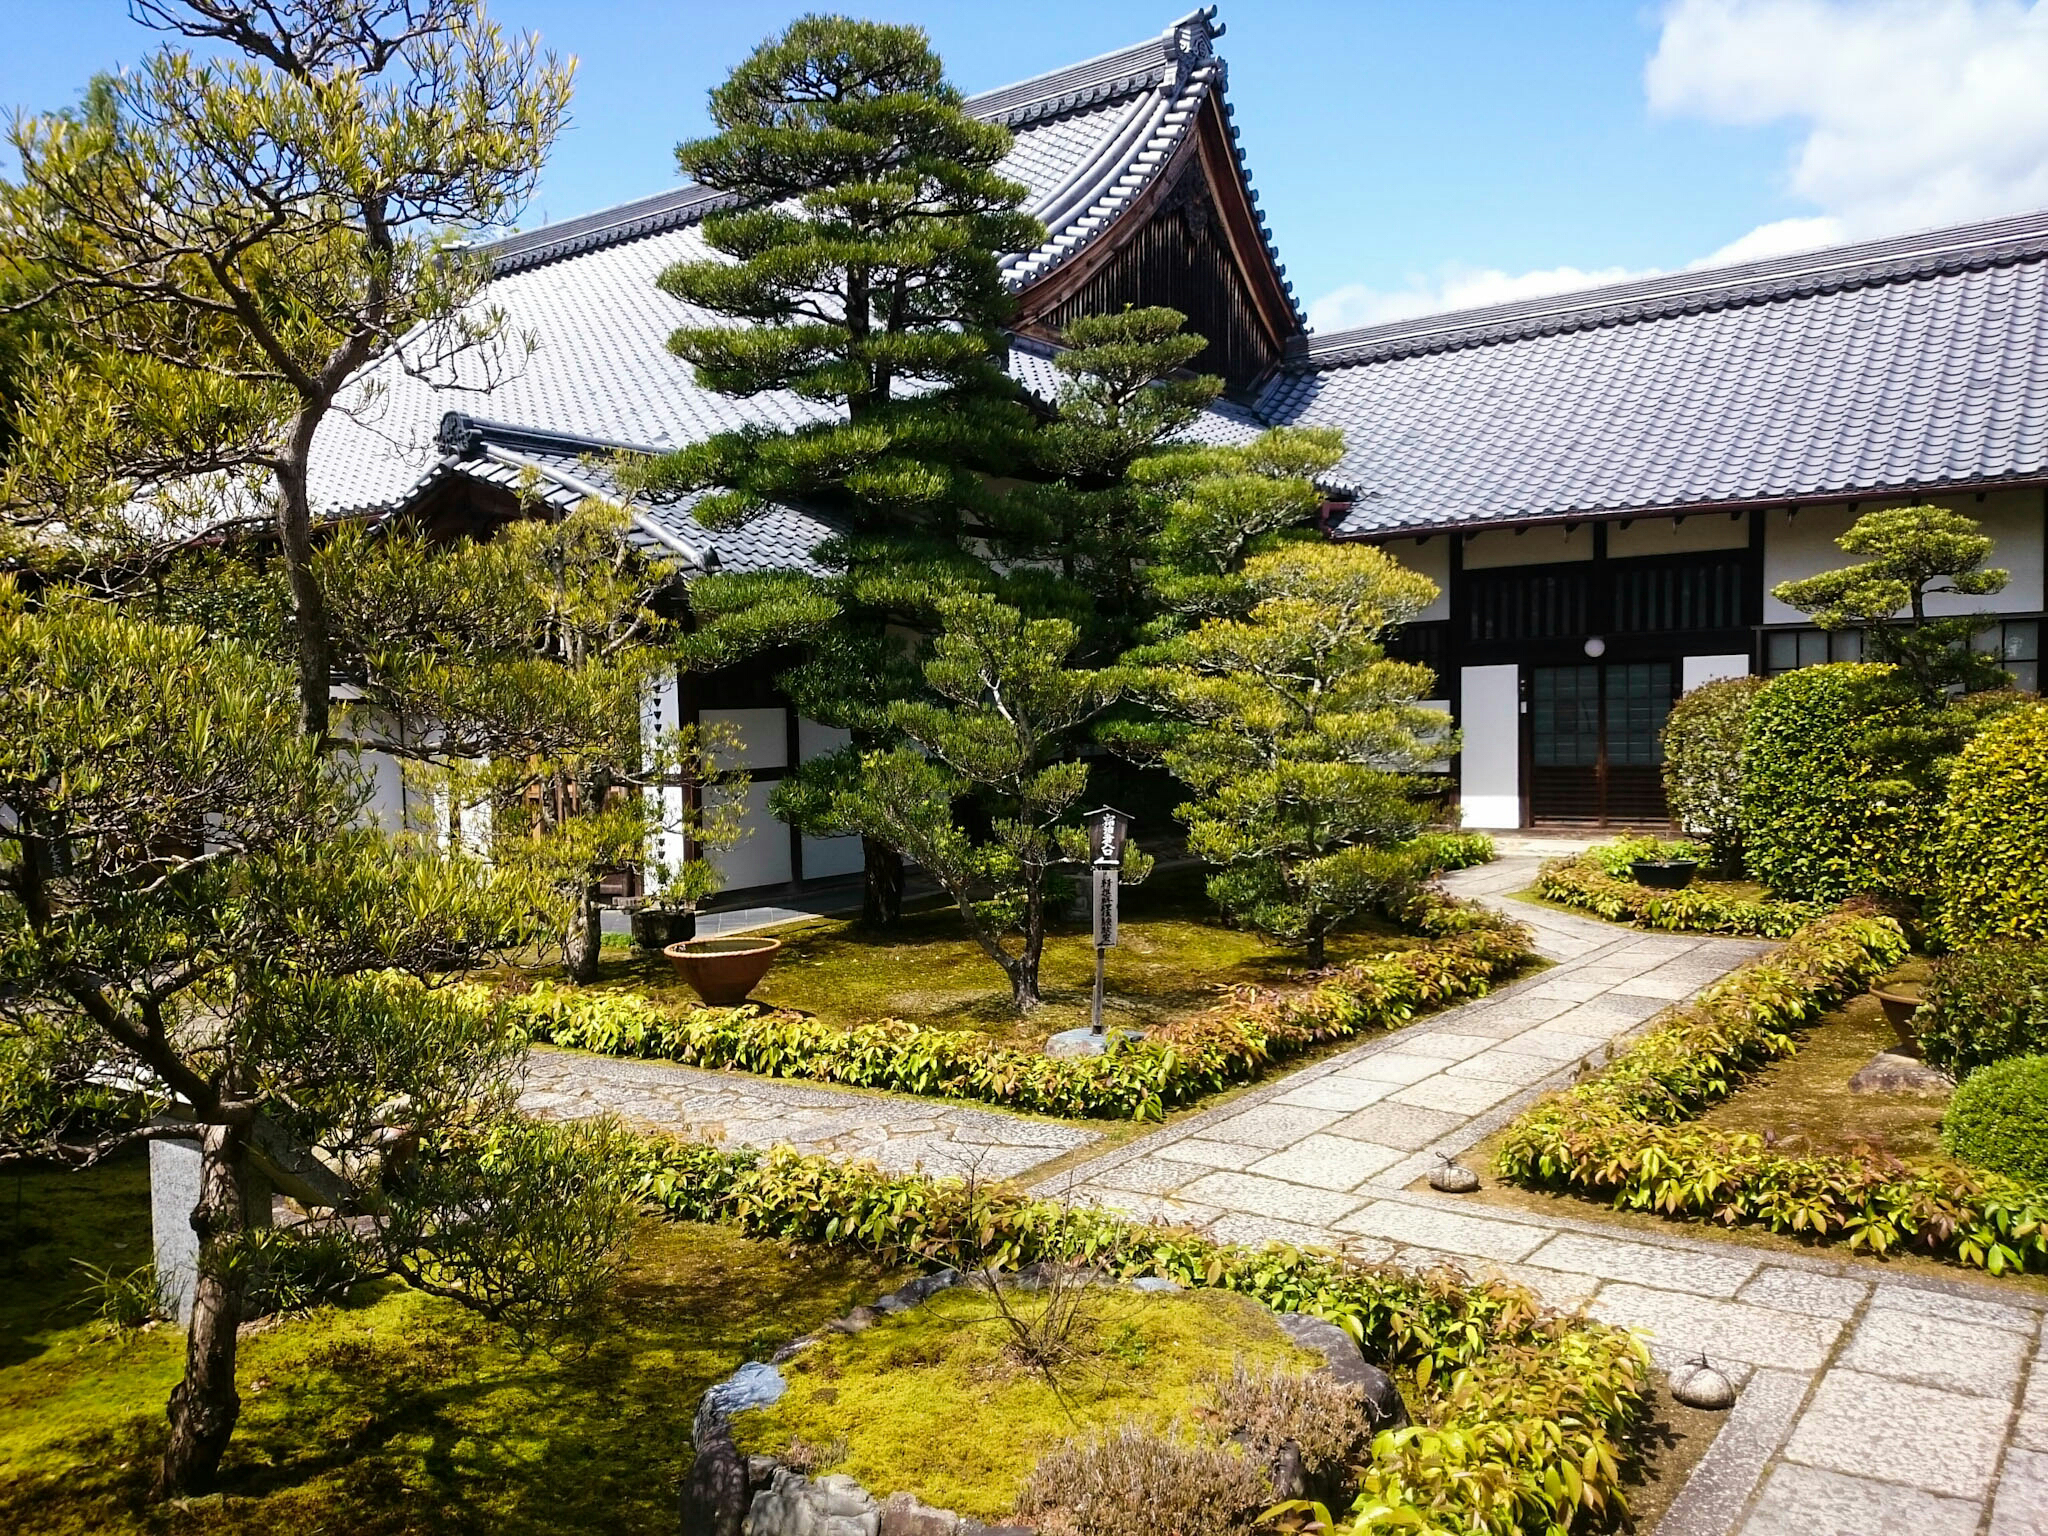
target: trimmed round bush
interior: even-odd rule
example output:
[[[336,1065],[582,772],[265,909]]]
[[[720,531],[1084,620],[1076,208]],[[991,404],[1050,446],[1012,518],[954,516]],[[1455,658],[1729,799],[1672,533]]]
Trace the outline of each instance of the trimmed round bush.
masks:
[[[1962,1079],[1981,1067],[2013,1057],[2048,1052],[2048,946],[1999,942],[1937,960],[1914,1026],[1926,1061]]]
[[[2048,1055],[2030,1055],[1999,1062],[1976,1072],[1958,1088],[1945,1114],[1942,1127],[1942,1145],[1949,1155],[1963,1162],[2034,1183],[2048,1185]]]
[[[1663,730],[1664,780],[1671,818],[1688,832],[1705,840],[1717,869],[1734,876],[1742,870],[1741,769],[1744,732],[1753,701],[1766,684],[1762,678],[1744,677],[1709,682],[1687,692],[1673,705]]]
[[[1742,757],[1741,822],[1749,871],[1777,894],[1799,900],[1834,903],[1864,892],[1919,898],[1931,887],[1930,855],[1939,825],[1939,807],[1927,793],[1902,784],[1882,784],[1882,770],[1869,748],[1869,735],[1892,721],[1895,711],[1874,699],[1875,690],[1892,669],[1876,664],[1841,663],[1796,670],[1767,683],[1755,696],[1745,726]]]
[[[2005,938],[2048,943],[2048,703],[2035,702],[2015,708],[1994,719],[1967,745],[1950,776],[1938,856],[1941,931],[1950,944],[1959,947]]]

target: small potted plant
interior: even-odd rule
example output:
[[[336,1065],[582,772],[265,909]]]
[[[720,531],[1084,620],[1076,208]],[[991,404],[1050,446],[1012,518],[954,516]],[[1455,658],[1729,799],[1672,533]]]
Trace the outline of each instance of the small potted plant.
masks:
[[[1636,859],[1629,863],[1630,876],[1637,884],[1656,889],[1680,889],[1689,885],[1699,869],[1698,859],[1666,856]]]

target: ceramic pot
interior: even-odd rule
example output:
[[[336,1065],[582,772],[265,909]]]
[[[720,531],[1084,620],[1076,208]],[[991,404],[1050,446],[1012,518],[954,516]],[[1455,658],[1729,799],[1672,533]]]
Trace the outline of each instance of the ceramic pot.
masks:
[[[1648,861],[1632,861],[1630,868],[1632,878],[1640,885],[1660,889],[1680,889],[1690,884],[1698,869],[1697,860],[1668,860]]]
[[[1913,1025],[1914,1016],[1924,1001],[1923,984],[1916,982],[1904,982],[1888,988],[1872,988],[1873,994],[1878,998],[1887,1019],[1897,1031],[1903,1044],[1913,1045],[1918,1037]]]
[[[731,1006],[741,1003],[765,975],[781,945],[780,940],[750,935],[738,935],[727,938],[697,938],[667,945],[663,950],[684,982],[708,1005]]]
[[[631,933],[636,946],[647,952],[661,951],[671,944],[687,941],[695,936],[696,916],[694,912],[649,906],[636,909],[630,915]]]

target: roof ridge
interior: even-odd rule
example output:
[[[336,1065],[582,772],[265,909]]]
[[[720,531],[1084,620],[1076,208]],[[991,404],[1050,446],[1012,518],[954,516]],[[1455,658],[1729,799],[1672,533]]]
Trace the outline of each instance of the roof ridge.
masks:
[[[460,457],[475,453],[485,442],[506,448],[567,455],[597,452],[625,452],[646,455],[660,455],[666,449],[614,439],[597,438],[558,430],[528,427],[451,410],[442,415],[435,440],[443,453]]]
[[[1688,270],[1529,299],[1411,318],[1301,339],[1289,361],[1296,368],[1324,369],[1504,342],[1588,328],[1810,296],[1868,284],[1914,281],[1972,267],[2048,258],[2048,209],[2018,215],[1809,250],[1716,268]]]
[[[1162,85],[1170,71],[1184,82],[1191,58],[1207,57],[1210,43],[1225,32],[1212,3],[1188,13],[1153,36],[1094,57],[966,97],[962,106],[975,116],[1013,128],[1111,104]],[[495,275],[505,275],[624,240],[666,231],[693,222],[734,198],[730,195],[688,182],[677,187],[479,245],[474,250],[492,261]]]

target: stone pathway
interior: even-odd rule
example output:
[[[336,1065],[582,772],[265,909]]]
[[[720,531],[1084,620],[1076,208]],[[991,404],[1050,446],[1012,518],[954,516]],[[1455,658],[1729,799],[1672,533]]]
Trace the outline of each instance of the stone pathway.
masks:
[[[987,1178],[1013,1178],[1054,1157],[1100,1140],[1100,1133],[1082,1124],[1029,1117],[965,1105],[696,1069],[667,1062],[624,1059],[537,1047],[528,1054],[520,1106],[539,1116],[574,1118],[610,1111],[631,1123],[762,1150],[785,1143],[803,1152],[874,1161],[888,1171],[945,1174],[975,1171]]]
[[[1737,1405],[1657,1533],[1661,1536],[2038,1536],[2048,1532],[2048,1301],[1960,1279],[1912,1278],[1799,1253],[1778,1254],[1662,1233],[1624,1234],[1595,1221],[1498,1210],[1408,1188],[1443,1155],[1456,1156],[1611,1052],[1616,1041],[1768,946],[1682,935],[1648,935],[1501,898],[1530,883],[1538,859],[1519,849],[1494,864],[1447,877],[1453,891],[1499,904],[1535,927],[1551,969],[1486,998],[1368,1042],[1070,1170],[1047,1187],[1147,1218],[1195,1223],[1230,1241],[1314,1244],[1411,1266],[1444,1262],[1525,1282],[1552,1304],[1644,1331],[1666,1367],[1703,1349],[1742,1387]]]

